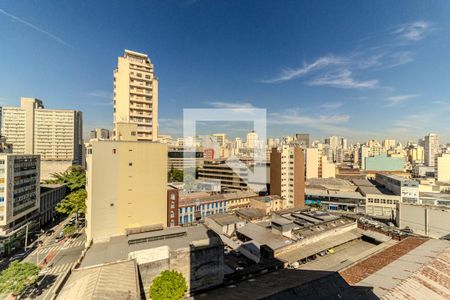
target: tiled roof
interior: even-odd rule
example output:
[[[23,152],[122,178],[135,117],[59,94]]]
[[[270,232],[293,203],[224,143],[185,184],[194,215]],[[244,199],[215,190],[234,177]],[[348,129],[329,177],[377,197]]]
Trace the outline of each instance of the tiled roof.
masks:
[[[424,238],[409,237],[377,254],[374,255],[340,272],[340,273],[349,284],[355,284],[361,281],[367,277],[372,274],[396,260],[410,251],[428,240]]]

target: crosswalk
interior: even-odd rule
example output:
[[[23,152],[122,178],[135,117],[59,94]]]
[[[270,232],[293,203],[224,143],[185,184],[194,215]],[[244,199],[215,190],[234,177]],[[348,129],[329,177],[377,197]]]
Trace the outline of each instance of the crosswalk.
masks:
[[[36,250],[35,254],[42,255],[42,254],[46,254],[53,251],[57,251],[61,249],[63,245],[58,244],[53,246],[40,248]]]
[[[62,250],[76,247],[79,247],[85,244],[85,241],[83,240],[76,240],[78,241],[74,241],[70,243],[67,243],[61,248]]]
[[[74,267],[74,265],[77,263],[75,262],[70,262],[72,263],[68,263],[52,266],[53,267],[48,267],[42,270],[41,273],[42,274],[50,275],[54,275],[58,274],[63,273]]]

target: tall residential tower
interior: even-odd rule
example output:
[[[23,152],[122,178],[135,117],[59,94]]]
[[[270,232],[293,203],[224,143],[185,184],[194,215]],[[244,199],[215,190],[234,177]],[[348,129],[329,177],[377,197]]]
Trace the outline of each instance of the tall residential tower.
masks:
[[[118,66],[114,73],[114,135],[116,135],[116,124],[120,122],[127,122],[137,124],[137,132],[135,133],[139,141],[156,141],[158,136],[158,80],[154,73],[153,65],[147,55],[129,50],[125,50],[124,56],[118,58]]]

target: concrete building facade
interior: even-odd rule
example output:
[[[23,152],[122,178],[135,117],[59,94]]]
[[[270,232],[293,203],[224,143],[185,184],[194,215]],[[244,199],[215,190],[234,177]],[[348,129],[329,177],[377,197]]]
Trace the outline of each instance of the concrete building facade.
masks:
[[[167,145],[158,143],[131,141],[93,141],[87,151],[87,183],[86,188],[88,193],[87,204],[86,223],[87,243],[107,240],[110,236],[123,235],[127,229],[156,225],[166,226],[167,222]]]
[[[449,239],[450,237],[450,207],[435,206],[400,203],[398,207],[397,218],[397,224],[399,228],[409,227],[414,233],[438,239],[442,238]]]
[[[429,135],[425,136],[424,141],[424,161],[426,166],[435,166],[435,159],[439,149],[439,142],[437,134],[431,133]]]
[[[283,145],[279,151],[276,147],[272,149],[270,160],[270,194],[279,196],[288,200],[290,207],[301,208],[305,207],[305,167],[303,150],[299,147],[294,147],[286,145]]]
[[[121,122],[128,122],[137,124],[137,138],[141,141],[156,141],[158,137],[158,79],[155,74],[153,65],[147,55],[129,50],[125,50],[124,56],[118,58],[118,65],[114,73],[114,136],[117,136],[116,123]]]
[[[40,203],[39,169],[40,163],[40,159],[38,155],[30,155],[0,154],[0,254],[7,254],[23,244],[26,231],[25,227],[29,226],[28,231],[36,230],[39,224],[38,220]]]
[[[449,183],[450,181],[450,153],[444,153],[437,157],[436,158],[435,168],[436,167],[435,177],[437,181],[442,182]]]
[[[66,185],[60,184],[46,184],[40,186],[40,225],[44,226],[50,223],[54,220],[55,215],[55,211],[56,205],[60,202],[66,197],[68,190]]]
[[[42,178],[48,178],[49,173],[61,171],[74,164],[82,165],[83,157],[82,120],[82,112],[73,110],[45,109],[41,100],[33,98],[21,98],[21,107],[3,107],[1,110],[1,134],[6,137],[8,143],[12,144],[12,150],[14,154],[39,154],[43,165]]]

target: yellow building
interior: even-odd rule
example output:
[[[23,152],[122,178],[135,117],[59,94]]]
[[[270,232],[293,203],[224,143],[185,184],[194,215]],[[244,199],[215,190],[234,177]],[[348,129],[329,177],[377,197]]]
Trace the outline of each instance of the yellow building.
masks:
[[[111,237],[125,234],[128,229],[160,224],[164,226],[167,224],[167,145],[158,143],[125,140],[125,137],[136,137],[136,133],[133,129],[128,133],[121,127],[121,135],[123,139],[118,141],[92,141],[87,150],[86,160],[87,164],[87,190],[88,194],[86,220],[87,243],[107,240]]]
[[[437,157],[436,160],[436,164],[435,162],[436,168],[436,172],[435,177],[438,182],[450,183],[450,153],[444,153]]]
[[[118,66],[114,73],[114,125],[118,122],[128,122],[138,124],[137,138],[141,141],[156,141],[158,136],[158,80],[154,73],[153,65],[147,55],[129,50],[125,50],[124,56],[118,58]]]

